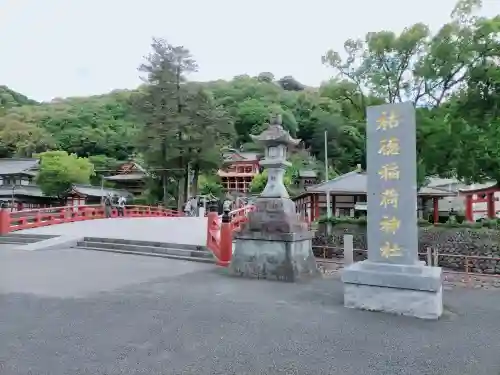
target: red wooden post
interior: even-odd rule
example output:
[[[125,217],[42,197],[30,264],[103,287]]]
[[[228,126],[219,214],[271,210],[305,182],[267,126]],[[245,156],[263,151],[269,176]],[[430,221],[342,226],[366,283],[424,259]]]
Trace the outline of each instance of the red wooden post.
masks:
[[[467,194],[465,198],[465,214],[466,220],[472,222],[473,220],[473,210],[472,195],[468,194]]]
[[[495,206],[494,193],[492,192],[493,193],[488,193],[487,198],[487,209],[488,217],[489,219],[493,219],[496,217]]]
[[[310,222],[312,222],[316,219],[315,214],[316,216],[316,206],[315,201],[316,201],[315,197],[317,197],[313,194],[311,194],[310,197],[311,214],[310,218]]]
[[[5,235],[9,233],[10,231],[10,212],[5,208],[1,208],[0,211],[0,235]]]
[[[218,262],[217,261],[218,265],[225,267],[229,266],[232,256],[233,229],[231,221],[231,217],[229,211],[225,211],[222,217],[221,229],[220,240],[220,258]]]
[[[439,221],[439,199],[438,197],[434,197],[433,200],[433,218],[434,224],[437,224]]]

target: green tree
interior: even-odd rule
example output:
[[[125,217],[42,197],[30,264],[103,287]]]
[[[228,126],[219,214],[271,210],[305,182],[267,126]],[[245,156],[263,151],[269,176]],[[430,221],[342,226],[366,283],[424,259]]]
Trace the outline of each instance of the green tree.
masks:
[[[272,73],[268,72],[262,72],[257,76],[257,80],[261,82],[263,82],[272,83],[274,80],[274,76]]]
[[[408,27],[399,34],[387,31],[368,33],[364,40],[347,40],[344,46],[348,57],[343,60],[338,52],[330,50],[323,57],[323,62],[333,67],[340,77],[352,83],[355,88],[354,94],[349,94],[352,104],[360,102],[359,95],[366,106],[371,95],[384,102],[393,103],[411,100],[418,107],[417,142],[420,175],[425,172],[447,175],[478,181],[491,174],[497,167],[496,156],[499,150],[489,140],[496,135],[496,128],[491,121],[470,115],[488,112],[480,109],[479,102],[483,103],[482,96],[493,87],[491,79],[495,77],[496,65],[493,61],[499,52],[500,17],[482,18],[475,15],[482,2],[478,0],[459,0],[452,13],[450,21],[432,36],[427,26],[419,23]],[[491,148],[485,150],[489,143]]]
[[[199,193],[203,195],[211,195],[215,197],[222,198],[223,196],[223,187],[219,180],[218,176],[214,175],[210,176],[205,175],[201,175],[198,181],[198,185]]]
[[[24,122],[23,119],[15,114],[8,114],[0,118],[0,152],[1,156],[6,157],[18,156],[25,157],[30,157],[35,153],[39,153],[45,151],[54,147],[55,143],[51,135],[44,129],[36,125]]]
[[[4,85],[0,85],[0,111],[10,108],[22,106],[27,105],[37,105],[38,103],[34,100],[30,99],[24,95],[21,94],[11,89]]]
[[[340,76],[353,82],[365,96],[367,91],[390,103],[412,100],[415,104],[437,107],[456,89],[462,86],[469,76],[471,71],[486,58],[495,54],[498,21],[499,17],[491,19],[478,18],[473,14],[481,7],[481,0],[459,0],[451,15],[451,21],[442,26],[435,35],[431,35],[429,29],[426,25],[419,23],[407,27],[399,35],[390,31],[371,32],[366,35],[364,40],[347,40],[343,46],[348,57],[343,60],[338,52],[330,50],[322,57],[323,62],[334,68]]]
[[[104,155],[92,155],[88,157],[89,162],[92,163],[93,167],[94,173],[90,181],[92,185],[99,185],[103,184],[111,187],[115,185],[107,181],[103,181],[103,177],[108,176],[114,173],[122,162]]]
[[[299,82],[294,78],[291,76],[286,76],[277,81],[279,82],[278,83],[284,90],[289,91],[301,91],[305,89],[305,86]]]
[[[163,170],[163,197],[165,205],[168,204],[167,185],[169,175],[168,171],[176,170],[174,174],[179,180],[178,208],[181,208],[187,190],[188,166],[189,161],[188,156],[190,151],[186,146],[186,142],[189,142],[187,131],[190,125],[188,118],[184,115],[187,91],[183,86],[186,81],[186,75],[197,70],[197,64],[187,49],[181,46],[174,46],[162,39],[154,38],[151,46],[152,52],[146,59],[145,63],[140,66],[140,71],[146,75],[145,79],[147,83],[143,90],[143,94],[137,101],[138,113],[144,124],[139,135],[138,145],[148,164],[158,166]]]
[[[138,94],[134,91],[115,91],[105,95],[77,98],[60,99],[38,105],[27,105],[9,109],[5,114],[5,121],[13,118],[18,122],[32,126],[50,135],[52,139],[50,147],[65,150],[70,153],[75,153],[80,156],[103,155],[125,161],[134,149],[134,140],[137,129],[136,120],[133,115],[131,106],[132,98]],[[36,152],[44,151],[37,148]]]
[[[249,186],[249,189],[250,193],[255,194],[260,194],[264,189],[266,185],[268,177],[268,174],[266,170],[263,171],[265,172],[255,175],[253,178]]]
[[[187,156],[190,168],[193,173],[193,195],[197,195],[198,180],[200,172],[210,172],[214,173],[223,163],[221,149],[228,145],[231,145],[235,136],[234,126],[232,120],[228,115],[221,107],[217,107],[211,93],[202,88],[199,88],[187,97],[185,115],[188,117],[189,121],[183,131],[184,139],[183,144],[189,152]]]
[[[268,175],[267,170],[264,170],[263,173],[258,174],[254,176],[251,182],[249,187],[249,191],[253,194],[260,194],[264,189],[267,183]],[[290,189],[292,188],[293,178],[294,173],[295,169],[291,167],[286,170],[284,178],[284,184],[290,194]]]
[[[88,159],[79,157],[74,154],[69,154],[64,151],[47,151],[39,155],[40,159],[40,169],[35,181],[40,187],[42,191],[45,195],[61,198],[71,189],[72,185],[76,183],[81,184],[88,184],[93,173],[94,175],[93,166]]]

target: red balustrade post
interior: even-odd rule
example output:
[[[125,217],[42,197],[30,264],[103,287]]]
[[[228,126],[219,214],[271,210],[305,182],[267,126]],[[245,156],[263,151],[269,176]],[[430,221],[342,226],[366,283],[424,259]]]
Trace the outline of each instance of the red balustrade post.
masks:
[[[42,215],[40,211],[41,210],[38,210],[35,217],[35,227],[38,227],[42,221]]]
[[[220,258],[218,264],[219,265],[224,267],[228,267],[232,258],[233,228],[231,221],[231,216],[229,211],[225,211],[222,217],[221,229],[220,242]]]
[[[211,211],[210,211],[207,216],[208,221],[207,230],[207,248],[210,248],[211,246],[211,223],[217,220],[218,215],[217,212]]]
[[[0,235],[5,235],[9,233],[10,231],[10,213],[8,209],[4,208],[0,208]]]

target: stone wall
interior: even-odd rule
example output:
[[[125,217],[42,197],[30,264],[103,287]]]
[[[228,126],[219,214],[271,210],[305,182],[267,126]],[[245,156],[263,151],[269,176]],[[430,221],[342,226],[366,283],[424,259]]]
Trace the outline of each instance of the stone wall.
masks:
[[[470,272],[493,274],[500,274],[500,230],[480,228],[433,226],[419,227],[419,251],[421,260],[426,260],[427,248],[436,249],[440,255],[439,260],[439,265],[445,268],[461,271],[465,271],[465,256],[470,256],[468,263]],[[354,244],[356,262],[366,258],[367,241],[366,234],[366,227],[354,224],[336,224],[331,227],[330,235],[326,235],[326,224],[320,224],[313,242],[315,255],[319,257],[342,257],[343,251],[343,235],[352,233]],[[491,259],[476,259],[472,257],[486,257]]]

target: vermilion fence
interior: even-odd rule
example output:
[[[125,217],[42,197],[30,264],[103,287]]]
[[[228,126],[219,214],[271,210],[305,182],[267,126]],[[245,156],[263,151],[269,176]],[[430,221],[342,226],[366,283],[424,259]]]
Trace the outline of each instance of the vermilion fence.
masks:
[[[72,206],[45,208],[41,209],[12,212],[5,210],[0,210],[0,234],[6,234],[13,231],[64,223],[104,218],[105,216],[104,208],[100,205],[86,205],[84,206]],[[124,207],[124,217],[177,217],[183,215],[177,211],[160,207],[138,206],[133,206]],[[112,208],[112,217],[118,217],[118,212],[116,208]]]
[[[248,213],[255,210],[255,206],[250,205],[234,210],[229,213],[229,223],[223,223],[223,215],[219,215],[215,212],[209,212],[207,216],[208,217],[207,236],[207,248],[212,251],[217,260],[217,264],[227,267],[230,261],[232,253],[232,246],[233,232],[239,231],[241,229],[241,225],[248,220]]]

